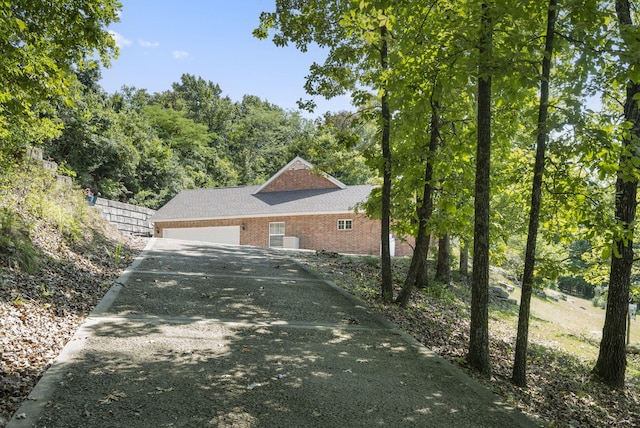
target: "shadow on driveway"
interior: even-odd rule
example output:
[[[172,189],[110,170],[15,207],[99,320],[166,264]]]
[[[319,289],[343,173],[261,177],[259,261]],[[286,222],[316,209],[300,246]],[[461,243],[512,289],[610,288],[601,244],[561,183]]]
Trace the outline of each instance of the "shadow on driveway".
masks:
[[[278,253],[256,248],[215,246],[201,243],[160,239],[154,240],[101,305],[36,388],[29,401],[18,411],[27,417],[10,421],[9,427],[265,427],[369,427],[373,426],[460,427],[526,427],[535,425],[522,414],[502,404],[490,392],[371,311],[362,303]]]

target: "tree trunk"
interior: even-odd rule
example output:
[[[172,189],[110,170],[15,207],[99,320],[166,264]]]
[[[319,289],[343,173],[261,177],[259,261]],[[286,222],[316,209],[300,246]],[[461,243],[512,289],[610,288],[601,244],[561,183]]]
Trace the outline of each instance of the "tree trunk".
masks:
[[[450,238],[448,234],[445,235],[439,238],[438,253],[435,276],[434,280],[444,284],[449,285],[451,279],[450,256]]]
[[[391,169],[392,163],[390,145],[390,124],[391,116],[387,91],[387,85],[385,81],[382,85],[384,92],[381,101],[382,131],[382,137],[381,141],[383,160],[382,212],[381,229],[381,257],[382,295],[383,301],[389,303],[393,301],[393,287],[391,267],[390,244],[390,222],[391,200]],[[388,60],[388,32],[386,26],[380,26],[381,41],[380,60],[383,75],[389,67]]]
[[[520,304],[514,364],[512,378],[513,383],[521,387],[526,386],[526,372],[530,307],[534,276],[536,248],[542,192],[542,184],[545,166],[545,155],[548,132],[547,122],[549,101],[549,85],[552,55],[553,55],[555,25],[557,13],[557,0],[550,0],[548,8],[547,25],[544,56],[542,63],[542,72],[540,84],[540,93],[537,130],[536,152],[532,190],[527,242],[526,246],[521,298]]]
[[[406,307],[414,287],[417,285],[419,278],[426,265],[426,259],[428,254],[430,237],[428,233],[426,233],[426,222],[420,221],[419,227],[416,240],[416,244],[408,272],[401,290],[396,300],[397,304],[404,308]]]
[[[428,259],[431,242],[431,233],[426,238],[427,243],[427,247],[425,251],[425,256],[423,260],[423,264],[421,269],[418,272],[415,283],[416,288],[423,289],[427,288],[429,284],[429,277],[428,273],[429,269]]]
[[[468,276],[469,254],[469,250],[468,243],[466,239],[460,238],[460,242],[459,251],[460,255],[459,262],[459,270],[460,274],[464,276]]]
[[[439,117],[438,104],[435,100],[432,104],[432,113],[430,127],[430,141],[428,154],[425,166],[425,172],[423,194],[417,211],[419,224],[416,240],[416,245],[408,272],[402,289],[396,301],[402,307],[406,307],[412,291],[414,287],[419,286],[426,281],[427,259],[430,241],[430,235],[427,231],[427,223],[430,218],[433,211],[433,187],[432,183],[434,158],[438,147],[439,137]]]
[[[471,367],[483,375],[489,376],[491,371],[489,352],[488,317],[489,254],[490,176],[491,130],[491,112],[492,78],[491,73],[492,37],[493,27],[491,15],[492,9],[487,3],[482,3],[482,9],[479,51],[478,78],[478,107],[477,118],[478,136],[476,162],[475,197],[474,206],[474,259],[472,273],[472,289],[470,339],[467,359]]]
[[[628,307],[631,272],[634,254],[633,249],[633,232],[637,201],[636,196],[638,184],[637,169],[631,161],[638,156],[638,141],[640,137],[640,116],[636,98],[640,92],[640,84],[630,81],[627,85],[624,113],[625,120],[632,125],[629,133],[624,135],[622,142],[623,148],[619,163],[618,177],[616,183],[615,213],[617,225],[621,230],[614,235],[613,250],[611,263],[606,313],[598,359],[592,372],[610,386],[617,387],[624,387],[626,367],[626,348],[625,344],[626,318]],[[636,29],[632,22],[629,0],[616,0],[616,10],[622,39],[626,42],[624,48],[629,49],[637,42],[633,34]]]

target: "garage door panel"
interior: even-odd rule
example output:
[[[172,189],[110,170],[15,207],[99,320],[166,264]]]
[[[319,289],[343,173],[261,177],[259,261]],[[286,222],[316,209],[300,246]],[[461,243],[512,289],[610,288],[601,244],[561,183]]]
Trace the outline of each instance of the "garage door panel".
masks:
[[[218,227],[204,227],[182,228],[171,228],[163,229],[163,237],[166,238],[186,240],[199,241],[213,243],[235,245],[240,245],[240,226],[220,226]]]

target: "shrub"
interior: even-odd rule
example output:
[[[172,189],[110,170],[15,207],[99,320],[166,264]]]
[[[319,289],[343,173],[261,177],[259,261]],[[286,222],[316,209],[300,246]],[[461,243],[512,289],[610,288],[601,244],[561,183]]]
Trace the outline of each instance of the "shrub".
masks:
[[[3,264],[11,268],[17,268],[31,274],[37,271],[39,264],[38,253],[34,248],[29,235],[29,229],[22,218],[9,208],[0,208],[0,259]]]

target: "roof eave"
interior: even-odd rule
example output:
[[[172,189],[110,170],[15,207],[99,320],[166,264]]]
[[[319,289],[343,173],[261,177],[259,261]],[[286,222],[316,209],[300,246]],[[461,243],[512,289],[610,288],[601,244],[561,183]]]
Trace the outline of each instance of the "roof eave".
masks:
[[[249,214],[241,215],[209,217],[187,218],[169,218],[151,219],[152,223],[161,222],[173,222],[196,221],[222,220],[241,219],[275,217],[311,216],[320,215],[339,215],[343,214],[348,215],[354,215],[356,214],[354,210],[340,210],[336,211],[310,212],[279,213]]]

